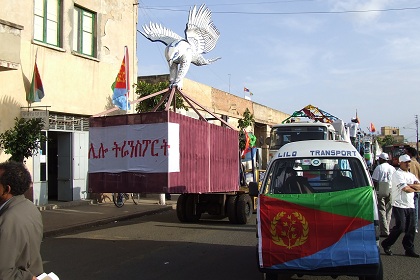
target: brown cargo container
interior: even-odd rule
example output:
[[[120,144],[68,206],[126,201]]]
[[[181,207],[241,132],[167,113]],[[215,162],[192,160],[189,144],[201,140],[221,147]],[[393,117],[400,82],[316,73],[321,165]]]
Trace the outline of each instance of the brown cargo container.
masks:
[[[94,117],[90,119],[90,128],[145,124],[163,124],[174,123],[179,124],[179,172],[161,172],[155,173],[139,171],[105,172],[88,172],[88,187],[90,193],[112,193],[117,192],[140,193],[192,193],[196,194],[207,193],[233,192],[239,190],[239,159],[238,132],[232,129],[219,126],[195,119],[170,111],[163,111],[134,114],[100,117]],[[90,151],[89,161],[94,160]],[[91,148],[91,140],[89,145]]]

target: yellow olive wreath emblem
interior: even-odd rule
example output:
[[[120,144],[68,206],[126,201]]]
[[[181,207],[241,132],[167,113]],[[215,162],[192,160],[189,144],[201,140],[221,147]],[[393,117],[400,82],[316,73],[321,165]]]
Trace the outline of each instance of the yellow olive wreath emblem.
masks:
[[[309,227],[308,223],[305,218],[301,213],[297,212],[293,212],[292,215],[288,215],[283,222],[282,218],[286,216],[286,212],[282,211],[277,214],[272,220],[271,225],[270,232],[272,237],[272,241],[276,244],[290,249],[297,246],[303,245],[308,239]],[[302,226],[301,233],[299,237],[297,226],[299,222]],[[280,236],[277,233],[277,226],[280,221],[279,227],[281,227]]]

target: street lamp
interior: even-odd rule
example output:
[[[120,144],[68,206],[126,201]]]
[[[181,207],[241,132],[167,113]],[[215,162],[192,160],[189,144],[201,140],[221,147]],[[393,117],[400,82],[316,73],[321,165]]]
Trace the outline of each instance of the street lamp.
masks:
[[[418,115],[415,115],[415,124],[416,128],[403,127],[403,129],[408,129],[415,130],[416,132],[416,148],[418,152],[419,150],[419,140],[418,136],[419,138],[418,133]]]

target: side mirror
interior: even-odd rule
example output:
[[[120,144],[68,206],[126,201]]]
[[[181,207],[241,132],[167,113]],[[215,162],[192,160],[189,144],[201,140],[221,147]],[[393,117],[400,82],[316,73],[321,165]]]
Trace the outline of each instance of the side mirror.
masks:
[[[269,138],[268,136],[265,140],[265,144],[269,146],[270,146],[271,140],[270,136]]]
[[[249,195],[255,197],[257,197],[259,193],[258,187],[258,183],[256,182],[249,182]]]

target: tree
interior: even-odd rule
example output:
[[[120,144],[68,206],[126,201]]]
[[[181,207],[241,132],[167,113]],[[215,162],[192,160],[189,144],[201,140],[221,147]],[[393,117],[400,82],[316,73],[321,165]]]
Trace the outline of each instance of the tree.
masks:
[[[46,135],[42,133],[42,130],[44,125],[43,120],[38,118],[34,119],[15,118],[15,123],[14,127],[0,134],[0,149],[3,150],[6,154],[10,154],[12,156],[8,159],[12,161],[23,162],[27,158],[37,154],[41,146],[41,142],[47,141]]]
[[[377,137],[378,144],[383,148],[385,146],[395,144],[397,143],[394,137],[391,136],[393,135],[386,135],[385,137],[381,138]]]
[[[169,82],[161,82],[154,84],[148,83],[141,80],[136,86],[136,93],[139,98],[145,97],[153,93],[161,91],[165,89],[169,89]],[[160,94],[160,95],[144,100],[141,102],[137,103],[136,108],[135,107],[137,113],[144,112],[148,112],[156,106],[160,102],[164,95],[165,94]],[[188,108],[184,105],[183,98],[179,94],[175,94],[175,101],[177,109],[184,109],[188,112]],[[158,107],[157,111],[162,111],[165,109],[167,101],[165,101]]]
[[[253,114],[252,115],[248,108],[246,108],[243,114],[243,118],[238,120],[239,136],[239,147],[242,152],[245,148],[246,142],[246,138],[244,130],[246,128],[249,126],[254,125],[255,122]]]

